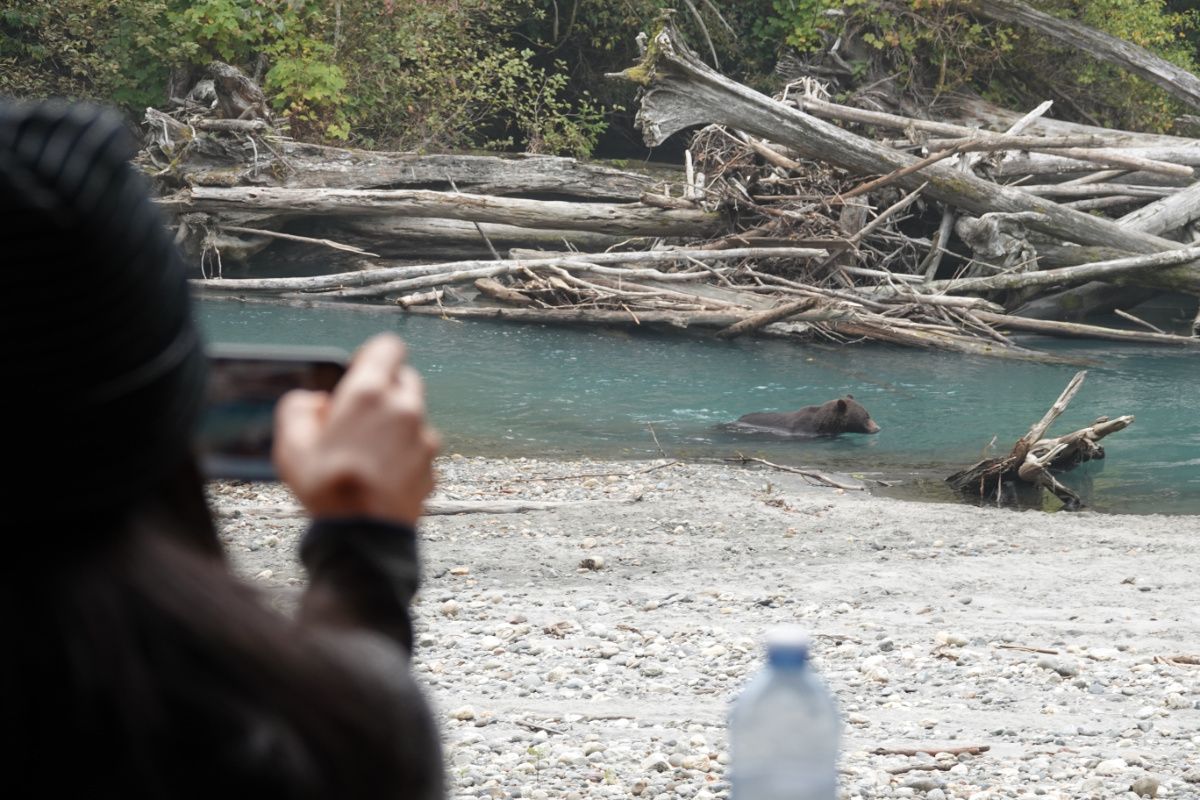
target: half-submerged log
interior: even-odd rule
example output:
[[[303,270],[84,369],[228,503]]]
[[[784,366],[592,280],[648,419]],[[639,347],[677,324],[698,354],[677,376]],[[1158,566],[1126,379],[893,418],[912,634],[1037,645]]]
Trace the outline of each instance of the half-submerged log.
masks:
[[[1054,477],[1052,471],[1065,471],[1084,462],[1105,457],[1105,450],[1097,443],[1106,436],[1128,427],[1134,420],[1132,414],[1115,418],[1100,417],[1091,425],[1060,437],[1042,438],[1049,427],[1066,408],[1086,378],[1086,371],[1079,371],[1041,419],[1017,442],[1006,457],[986,459],[947,478],[947,483],[960,494],[981,501],[994,501],[997,505],[1012,504],[1022,495],[1022,489],[1034,491],[1035,495],[1045,487],[1062,501],[1066,510],[1078,510],[1084,506],[1079,495]]]

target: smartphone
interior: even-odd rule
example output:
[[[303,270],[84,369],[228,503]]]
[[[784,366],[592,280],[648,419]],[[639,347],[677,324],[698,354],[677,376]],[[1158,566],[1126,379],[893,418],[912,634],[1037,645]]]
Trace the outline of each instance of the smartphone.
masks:
[[[332,391],[346,370],[350,354],[337,348],[293,346],[211,345],[208,349],[209,373],[205,405],[195,449],[203,472],[210,479],[272,480],[277,478],[271,460],[275,408],[280,396],[293,389]]]

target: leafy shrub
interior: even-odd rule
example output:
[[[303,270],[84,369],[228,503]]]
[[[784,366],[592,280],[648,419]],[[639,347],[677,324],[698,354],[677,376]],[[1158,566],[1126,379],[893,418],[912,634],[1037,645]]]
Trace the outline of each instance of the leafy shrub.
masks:
[[[166,0],[112,0],[103,4],[90,0],[5,0],[0,10],[0,94],[30,98],[55,96],[111,102],[132,108],[163,102],[166,79],[171,65],[189,58],[195,49],[169,17]]]
[[[778,37],[800,50],[822,49],[840,35],[855,38],[871,48],[888,69],[900,72],[910,89],[935,94],[968,86],[1003,104],[1022,106],[1050,96],[1070,115],[1109,126],[1166,131],[1181,107],[1163,91],[1126,72],[1027,29],[997,24],[970,15],[952,0],[773,0],[773,15],[762,21],[761,34]],[[1188,37],[1197,31],[1196,11],[1168,11],[1164,0],[1031,0],[1030,4],[1046,12],[1078,21],[1142,46],[1187,69],[1196,69],[1194,48]]]

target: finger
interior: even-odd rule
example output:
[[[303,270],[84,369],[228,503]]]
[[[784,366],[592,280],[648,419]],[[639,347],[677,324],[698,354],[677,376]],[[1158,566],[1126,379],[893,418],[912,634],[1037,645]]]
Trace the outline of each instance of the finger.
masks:
[[[425,409],[425,387],[423,379],[418,371],[410,366],[404,366],[399,372],[393,395],[397,407],[423,414]]]
[[[273,457],[277,462],[280,455],[306,449],[318,440],[323,424],[324,418],[329,402],[328,393],[296,389],[289,392],[282,396],[276,406],[274,422],[274,438]]]
[[[405,362],[407,356],[406,347],[398,337],[392,334],[381,334],[371,338],[362,346],[355,356],[347,373],[341,380],[335,394],[341,396],[351,395],[363,391],[381,391],[394,382]]]
[[[442,447],[442,439],[440,434],[433,428],[426,428],[423,434],[423,443],[428,453],[431,460],[435,457]]]

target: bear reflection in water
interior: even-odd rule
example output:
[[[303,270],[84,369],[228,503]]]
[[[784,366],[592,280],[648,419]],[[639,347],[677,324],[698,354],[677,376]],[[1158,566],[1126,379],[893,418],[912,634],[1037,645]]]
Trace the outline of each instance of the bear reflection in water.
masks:
[[[844,433],[876,433],[881,429],[871,418],[869,412],[850,395],[823,404],[808,406],[792,412],[763,412],[747,414],[728,426],[730,430],[759,431],[796,436],[834,436]]]

